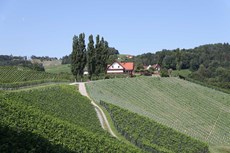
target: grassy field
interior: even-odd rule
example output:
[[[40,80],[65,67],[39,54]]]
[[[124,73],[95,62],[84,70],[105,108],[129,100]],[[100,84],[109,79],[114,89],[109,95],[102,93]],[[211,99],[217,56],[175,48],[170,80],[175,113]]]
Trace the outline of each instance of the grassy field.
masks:
[[[141,78],[132,78],[105,80],[88,83],[87,88],[90,96],[97,102],[101,100],[108,102],[150,118],[156,121],[202,141],[209,143],[212,146],[230,146],[230,95],[225,93],[221,92],[176,78],[161,78],[143,77]]]
[[[176,76],[175,77],[180,75],[185,77],[189,77],[187,76],[192,73],[189,69],[185,69],[181,70],[180,71],[178,70],[173,70],[172,72],[172,76]]]
[[[63,73],[61,72],[66,73],[71,73],[71,71],[70,64],[64,64],[64,65],[50,66],[45,67],[45,71],[49,73],[57,73],[55,74],[59,73]]]

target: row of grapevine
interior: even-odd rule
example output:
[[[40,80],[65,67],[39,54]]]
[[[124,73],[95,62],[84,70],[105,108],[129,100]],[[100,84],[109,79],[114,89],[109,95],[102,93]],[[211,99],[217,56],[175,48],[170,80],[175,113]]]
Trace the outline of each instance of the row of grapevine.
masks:
[[[36,71],[28,69],[22,67],[10,66],[0,66],[0,83],[8,83],[23,82],[37,80],[64,80],[66,81],[73,80],[73,76],[72,76],[69,74],[62,73],[60,74],[54,74],[43,72]]]
[[[150,118],[158,122],[190,136],[213,145],[218,145],[229,146],[230,142],[230,120],[228,119],[230,116],[230,95],[225,93],[221,92],[205,87],[183,80],[175,78],[163,78],[141,77],[140,78],[107,80],[88,83],[87,88],[89,94],[97,103],[101,100],[105,101],[139,114]]]
[[[31,87],[39,85],[51,84],[60,83],[66,83],[70,81],[66,80],[60,80],[54,79],[56,80],[50,80],[44,79],[42,80],[37,80],[29,81],[21,82],[5,83],[0,83],[0,90],[15,90],[20,89],[26,87]]]
[[[89,99],[83,96],[77,91],[75,86],[63,85],[51,85],[46,87],[30,90],[19,91],[15,92],[7,92],[3,95],[11,100],[16,101],[19,103],[38,108],[47,114],[51,115],[66,121],[70,122],[88,130],[96,132],[105,132],[101,127],[95,111],[91,104]]]
[[[113,121],[116,128],[124,137],[137,146],[147,151],[151,152],[170,153],[174,152],[187,153],[209,153],[208,145],[198,140],[196,140],[190,137],[176,131],[172,129],[162,125],[148,118],[141,116],[137,114],[108,103],[101,101],[100,100],[100,104],[106,108],[110,115]]]
[[[61,153],[84,152],[141,152],[140,149],[134,147],[126,144],[112,137],[101,128],[95,111],[89,100],[76,91],[76,87],[65,85],[51,85],[45,87],[28,90],[10,92],[4,91],[0,91],[0,118],[1,116],[0,125],[0,152],[17,152],[19,153],[30,152],[54,153],[59,152]]]
[[[7,99],[1,97],[0,110],[0,117],[1,115],[0,126],[1,135],[0,140],[0,152],[39,152],[48,153],[61,152],[65,153],[80,152],[93,152],[91,153],[100,152],[139,152],[139,150],[123,143],[114,138],[99,134],[95,134],[79,127],[66,121],[64,121],[46,114],[39,110],[32,107],[29,107],[11,100]]]

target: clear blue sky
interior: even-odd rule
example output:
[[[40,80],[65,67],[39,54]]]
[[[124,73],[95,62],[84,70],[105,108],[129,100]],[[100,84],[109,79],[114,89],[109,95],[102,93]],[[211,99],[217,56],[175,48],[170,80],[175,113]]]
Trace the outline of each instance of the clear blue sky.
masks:
[[[80,0],[4,0],[0,0],[0,54],[26,55],[29,56],[33,55],[42,56],[61,57],[71,52],[72,48],[72,39],[74,34],[78,35],[79,33],[84,32],[88,40],[88,35],[93,34],[95,37],[98,33],[106,39],[111,47],[114,47],[122,53],[137,55],[147,52],[154,52],[164,49],[187,48],[192,48],[204,44],[230,42],[230,0],[192,0],[188,1],[184,0]]]

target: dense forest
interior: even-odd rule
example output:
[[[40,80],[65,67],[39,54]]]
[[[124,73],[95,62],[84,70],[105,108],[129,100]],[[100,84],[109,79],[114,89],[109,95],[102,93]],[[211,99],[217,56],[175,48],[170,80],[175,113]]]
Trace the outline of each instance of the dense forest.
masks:
[[[133,59],[136,65],[150,65],[158,63],[162,66],[163,70],[166,69],[180,70],[185,69],[189,69],[193,72],[189,77],[196,80],[203,82],[207,84],[216,86],[227,89],[230,89],[230,45],[227,43],[212,44],[204,45],[190,49],[183,49],[165,50],[159,51],[155,53],[147,53],[137,56]]]

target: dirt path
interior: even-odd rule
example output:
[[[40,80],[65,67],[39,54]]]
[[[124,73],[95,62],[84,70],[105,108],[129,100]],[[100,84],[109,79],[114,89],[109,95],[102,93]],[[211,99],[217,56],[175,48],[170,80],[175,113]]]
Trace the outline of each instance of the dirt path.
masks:
[[[103,129],[107,130],[112,136],[117,138],[117,137],[112,130],[110,126],[106,117],[106,116],[101,108],[89,97],[85,87],[85,83],[73,83],[70,85],[78,84],[79,86],[79,91],[82,95],[87,97],[91,100],[91,104],[93,105],[95,109],[100,122]]]

